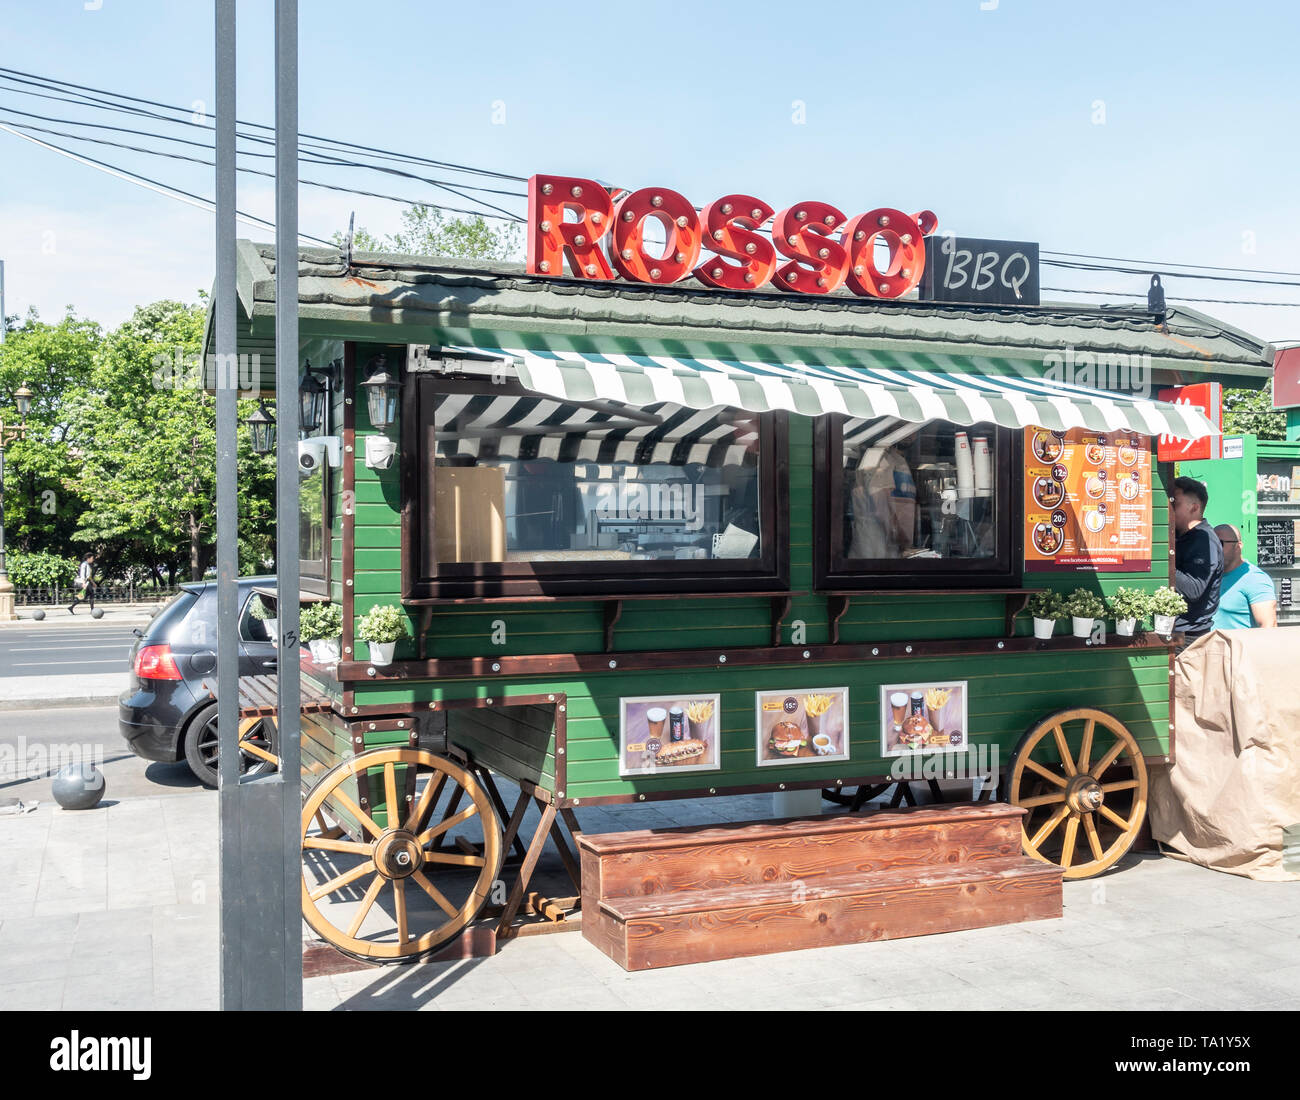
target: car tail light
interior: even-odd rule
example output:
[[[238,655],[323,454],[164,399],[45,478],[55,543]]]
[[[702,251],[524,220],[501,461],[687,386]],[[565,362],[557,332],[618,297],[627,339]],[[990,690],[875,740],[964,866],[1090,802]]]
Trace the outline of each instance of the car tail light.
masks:
[[[177,681],[183,679],[168,644],[143,646],[136,654],[134,673],[141,679],[164,680]]]

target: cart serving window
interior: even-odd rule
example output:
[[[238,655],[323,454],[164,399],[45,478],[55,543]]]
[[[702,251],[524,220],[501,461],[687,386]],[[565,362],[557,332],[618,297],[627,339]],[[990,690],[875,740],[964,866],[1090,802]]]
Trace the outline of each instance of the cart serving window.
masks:
[[[411,595],[485,595],[615,591],[707,591],[722,587],[785,587],[785,463],[777,460],[786,438],[783,415],[717,406],[700,409],[662,400],[639,407],[600,399],[558,398],[530,391],[518,383],[474,377],[472,365],[452,359],[453,377],[420,375],[407,404],[415,426],[418,520],[409,528],[416,574],[411,581]]]

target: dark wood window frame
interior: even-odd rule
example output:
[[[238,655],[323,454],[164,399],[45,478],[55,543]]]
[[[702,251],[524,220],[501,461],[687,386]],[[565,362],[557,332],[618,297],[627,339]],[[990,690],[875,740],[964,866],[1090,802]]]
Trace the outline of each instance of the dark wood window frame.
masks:
[[[327,461],[322,468],[322,550],[320,558],[299,560],[300,587],[305,591],[329,595],[331,560],[330,556],[332,535],[331,512],[331,487],[332,471]]]
[[[1023,463],[1023,433],[1014,429],[996,428],[1001,459],[997,464],[994,491],[1000,504],[998,517],[1000,554],[994,559],[900,559],[896,564],[845,558],[835,552],[842,543],[843,458],[842,454],[843,416],[825,415],[817,418],[814,428],[814,491],[813,546],[814,586],[818,591],[929,590],[998,589],[1021,585],[1023,574],[1023,506],[1020,498]]]
[[[788,506],[789,456],[788,423],[785,413],[757,414],[760,428],[759,474],[760,558],[749,560],[658,562],[544,562],[464,563],[428,569],[426,551],[432,544],[435,518],[431,508],[421,516],[421,479],[432,479],[435,456],[423,450],[425,417],[432,415],[433,396],[443,392],[488,392],[498,396],[526,396],[531,393],[515,383],[498,384],[470,378],[422,373],[408,375],[403,395],[401,460],[402,512],[402,600],[408,604],[470,599],[548,596],[570,598],[655,594],[701,595],[733,593],[775,594],[789,591],[789,539]]]

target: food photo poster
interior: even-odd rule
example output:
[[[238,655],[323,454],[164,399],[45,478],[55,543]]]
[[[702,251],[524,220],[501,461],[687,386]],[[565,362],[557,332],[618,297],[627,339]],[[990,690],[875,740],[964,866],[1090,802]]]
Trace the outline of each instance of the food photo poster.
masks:
[[[756,693],[756,736],[757,762],[759,766],[799,763],[842,761],[849,760],[848,687],[764,691]]]
[[[720,694],[693,694],[688,696],[663,696],[624,698],[620,699],[620,776],[711,771],[720,770],[719,724],[720,714]]]
[[[886,685],[881,687],[881,755],[885,757],[907,756],[920,754],[961,752],[969,749],[967,701],[968,697],[967,682],[926,682]]]

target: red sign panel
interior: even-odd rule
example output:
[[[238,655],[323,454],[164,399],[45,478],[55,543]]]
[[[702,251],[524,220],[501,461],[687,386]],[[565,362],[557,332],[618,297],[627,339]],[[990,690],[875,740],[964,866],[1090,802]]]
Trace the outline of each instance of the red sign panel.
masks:
[[[1300,345],[1279,349],[1276,353],[1274,362],[1273,391],[1273,408],[1285,408],[1300,407]]]
[[[617,274],[632,281],[665,286],[691,276],[712,287],[756,291],[771,282],[785,290],[815,295],[828,294],[844,285],[860,296],[895,299],[919,285],[925,266],[924,238],[937,228],[937,217],[927,209],[912,215],[884,207],[850,217],[828,203],[809,200],[777,211],[760,199],[742,193],[721,197],[697,212],[690,201],[674,190],[652,186],[628,194],[583,178],[537,175],[530,178],[527,236],[527,271],[534,275],[566,275],[582,279],[611,280]],[[648,219],[659,222],[665,242],[646,247],[645,230]],[[770,221],[770,239],[757,232]],[[789,259],[778,267],[777,253]],[[884,263],[876,250],[884,245]]]
[[[1160,390],[1157,396],[1160,401],[1197,408],[1221,431],[1223,423],[1222,387],[1220,383],[1212,382]],[[1190,440],[1162,434],[1158,440],[1157,459],[1162,462],[1214,459],[1222,457],[1222,435],[1208,436]]]

